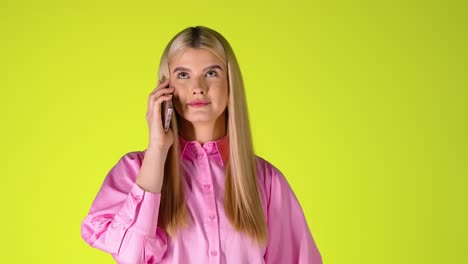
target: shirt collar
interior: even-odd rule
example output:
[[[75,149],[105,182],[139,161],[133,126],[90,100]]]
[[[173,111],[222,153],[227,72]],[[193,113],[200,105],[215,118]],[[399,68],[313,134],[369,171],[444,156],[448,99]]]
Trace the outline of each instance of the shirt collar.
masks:
[[[210,155],[218,154],[221,159],[222,165],[227,164],[228,156],[228,136],[226,135],[216,140],[210,141],[202,144],[197,141],[190,141],[186,139],[179,135],[178,137],[180,144],[181,159],[186,155],[191,158],[195,158],[204,153]]]

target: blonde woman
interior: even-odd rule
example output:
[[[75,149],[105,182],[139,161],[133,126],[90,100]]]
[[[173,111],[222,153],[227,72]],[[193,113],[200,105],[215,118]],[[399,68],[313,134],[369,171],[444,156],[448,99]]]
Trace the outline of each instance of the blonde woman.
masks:
[[[86,217],[82,223],[82,237],[88,244],[111,254],[118,263],[242,263],[315,264],[322,263],[320,254],[315,244],[298,200],[281,172],[267,161],[254,154],[242,76],[234,53],[229,43],[221,34],[207,27],[198,26],[184,29],[171,40],[164,51],[159,65],[159,79],[168,79],[160,84],[149,95],[146,117],[149,128],[149,142],[146,150],[126,153],[109,172]],[[162,124],[161,109],[162,102],[172,100],[175,110],[169,131],[165,132]]]

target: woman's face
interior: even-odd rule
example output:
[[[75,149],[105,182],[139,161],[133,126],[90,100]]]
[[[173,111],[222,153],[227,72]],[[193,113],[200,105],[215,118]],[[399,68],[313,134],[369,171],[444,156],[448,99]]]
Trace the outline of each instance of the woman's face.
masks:
[[[175,87],[173,102],[176,110],[179,115],[194,125],[201,124],[214,124],[219,117],[223,114],[226,109],[228,102],[228,82],[227,71],[225,63],[208,50],[204,49],[186,48],[169,63],[170,79],[171,86]]]

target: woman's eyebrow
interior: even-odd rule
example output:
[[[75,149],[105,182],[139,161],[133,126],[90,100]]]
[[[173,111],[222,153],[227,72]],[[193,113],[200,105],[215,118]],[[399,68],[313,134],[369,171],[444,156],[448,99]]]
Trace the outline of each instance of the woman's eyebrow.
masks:
[[[222,72],[222,67],[219,65],[211,65],[207,67],[202,71],[205,71],[211,69],[220,69]],[[188,68],[184,67],[176,67],[173,71],[173,73],[179,71],[185,71],[189,72],[192,71]]]

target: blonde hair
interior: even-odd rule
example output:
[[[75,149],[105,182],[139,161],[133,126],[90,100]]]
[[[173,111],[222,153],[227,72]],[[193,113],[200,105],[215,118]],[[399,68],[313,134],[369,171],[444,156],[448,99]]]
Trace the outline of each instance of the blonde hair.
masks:
[[[160,61],[158,78],[169,77],[169,61],[186,48],[197,48],[209,50],[227,64],[227,68],[229,89],[226,126],[229,148],[229,156],[226,168],[224,202],[224,207],[227,217],[236,230],[248,234],[259,244],[266,245],[268,238],[268,232],[257,181],[256,162],[253,147],[246,98],[240,69],[233,51],[227,40],[219,33],[207,27],[197,26],[184,29],[172,38],[164,50]],[[177,121],[178,117],[177,112],[171,121],[171,125],[175,140],[169,151],[166,161],[161,197],[158,225],[172,236],[176,235],[178,228],[186,225],[189,219],[185,201],[184,190],[181,180],[181,157],[179,145]]]

